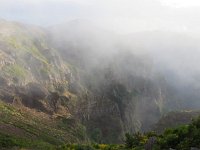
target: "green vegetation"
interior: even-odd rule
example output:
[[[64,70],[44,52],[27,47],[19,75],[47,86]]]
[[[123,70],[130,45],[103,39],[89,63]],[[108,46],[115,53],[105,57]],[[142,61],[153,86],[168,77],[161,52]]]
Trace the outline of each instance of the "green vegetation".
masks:
[[[58,146],[58,150],[125,150],[125,147],[122,145],[116,145],[112,144],[114,145],[110,144],[111,145],[105,144],[65,144],[67,145],[63,145],[59,147]]]
[[[13,106],[0,101],[0,147],[10,148],[11,147],[36,148],[34,149],[56,149],[54,148],[67,143],[79,143],[83,142],[87,140],[84,127],[72,119],[69,121],[67,121],[67,118],[61,118],[57,119],[57,118],[52,119],[47,115],[43,113],[37,112],[30,110],[25,109],[27,108],[18,108],[18,109]]]
[[[176,128],[169,128],[165,130],[163,134],[159,135],[158,135],[153,132],[147,133],[148,134],[143,134],[137,133],[132,135],[128,134],[126,134],[126,138],[125,142],[126,148],[131,149],[144,149],[145,146],[149,146],[153,148],[155,150],[163,150],[171,148],[173,149],[180,150],[188,150],[192,147],[195,147],[200,148],[200,116],[198,119],[194,120],[193,121],[191,124],[187,125],[183,125]],[[155,140],[150,140],[150,139],[154,139]]]
[[[4,68],[3,67],[3,71],[9,75],[10,76],[18,78],[18,79],[23,80],[26,78],[27,72],[23,67],[17,64],[12,64],[14,65],[9,65]]]
[[[50,149],[61,150],[142,150],[146,147],[150,147],[154,150],[163,150],[171,148],[179,150],[187,150],[193,147],[200,148],[200,118],[193,120],[191,124],[187,125],[180,126],[176,128],[172,128],[166,129],[163,133],[159,135],[154,132],[145,133],[145,134],[140,133],[130,134],[127,133],[125,136],[124,144],[99,144],[91,143],[87,140],[85,136],[85,130],[82,126],[78,125],[74,126],[74,121],[62,118],[61,118],[55,122],[44,119],[46,118],[39,119],[40,115],[33,115],[30,119],[30,114],[26,112],[26,114],[10,105],[0,102],[0,128],[5,128],[4,130],[0,130],[0,147],[8,149],[15,147],[21,148],[36,149],[41,150],[45,149],[52,150]],[[91,144],[69,144],[72,143],[80,143],[82,142],[85,141],[84,143],[89,143]],[[98,138],[99,134],[96,130],[95,138]]]
[[[154,132],[145,133],[145,134],[140,133],[130,134],[127,133],[125,136],[124,144],[120,145],[104,144],[94,144],[90,143],[86,136],[86,129],[82,125],[78,124],[75,120],[71,119],[64,118],[54,119],[50,119],[43,113],[29,111],[22,108],[18,109],[11,105],[0,102],[0,147],[8,149],[15,147],[23,148],[36,149],[45,149],[72,150],[136,150],[142,150],[146,147],[150,147],[154,150],[162,150],[171,148],[179,150],[187,150],[193,147],[200,148],[200,117],[197,119],[192,121],[192,123],[188,125],[183,125],[176,128],[170,128],[166,129],[163,133],[159,135]],[[101,135],[98,129],[96,129],[92,137],[95,138],[95,141],[101,142],[100,137]],[[81,143],[79,144],[69,144],[71,143]],[[87,144],[80,144],[82,143],[89,143]]]
[[[128,148],[142,147],[147,141],[148,139],[148,137],[141,134],[141,133],[138,132],[136,133],[132,135],[131,135],[127,133],[126,133],[125,137],[126,137],[125,143],[125,147]]]
[[[0,133],[0,147],[6,148],[8,149],[13,147],[26,148],[33,148],[34,146],[34,149],[49,150],[53,149],[56,147],[54,146],[53,145],[43,141],[33,140],[29,140],[31,139],[17,137],[12,135],[8,135],[6,134]]]
[[[96,142],[99,143],[101,143],[102,135],[102,133],[100,129],[99,128],[95,128],[91,133],[91,139]]]
[[[67,45],[51,42],[50,38],[45,39],[44,35],[40,32],[23,27],[18,26],[13,33],[6,33],[4,37],[0,37],[1,47],[1,60],[3,63],[1,71],[2,79],[2,83],[9,81],[4,90],[2,85],[0,96],[13,102],[17,107],[0,101],[0,149],[17,149],[60,150],[142,150],[148,147],[148,149],[163,150],[171,148],[179,150],[186,150],[192,147],[200,147],[200,119],[194,120],[191,124],[167,129],[161,134],[157,134],[153,132],[143,133],[126,134],[125,139],[123,144],[100,144],[103,143],[116,143],[120,141],[124,131],[131,126],[139,129],[141,123],[142,125],[151,121],[151,116],[159,115],[163,110],[162,106],[164,99],[154,105],[154,98],[164,97],[166,93],[162,89],[165,85],[165,80],[155,78],[154,84],[154,74],[149,76],[148,72],[152,73],[150,66],[131,54],[130,57],[120,53],[113,57],[116,61],[112,62],[112,59],[101,64],[93,72],[93,67],[87,69],[88,62],[96,62],[87,55],[79,56],[88,51],[80,51],[79,47]],[[53,98],[49,99],[39,99],[35,100],[36,95],[32,94],[29,90],[22,90],[27,86],[16,86],[18,85],[29,84],[32,79],[34,83],[40,83],[42,87],[49,89],[48,93],[53,92],[57,92],[61,95],[58,100]],[[138,117],[125,115],[137,112],[134,108],[138,106],[136,100],[142,100],[142,105],[148,104],[149,109],[144,111],[155,110],[146,122],[139,122]],[[86,127],[70,116],[79,117],[75,112],[81,112],[87,122]],[[59,49],[60,46],[67,49],[66,54],[62,49]],[[36,106],[40,109],[29,109]],[[58,45],[57,51],[52,49]],[[12,81],[17,84],[12,87]],[[50,100],[54,101],[51,107]],[[161,108],[159,113],[156,108]],[[47,93],[42,90],[39,93]],[[51,94],[43,94],[47,97]],[[78,102],[81,105],[76,108]],[[73,52],[68,53],[68,49]],[[25,80],[29,82],[21,82]],[[80,116],[79,120],[83,120]],[[179,116],[176,118],[183,118]]]
[[[34,57],[45,64],[48,64],[48,62],[46,58],[44,57],[40,51],[33,42],[34,41],[30,38],[32,37],[26,37],[25,35],[21,34],[20,35],[20,36],[15,35],[15,36],[12,36],[5,39],[3,40],[5,41],[14,48],[17,49],[17,52],[24,53],[24,52],[27,53],[31,54]],[[15,37],[16,36],[17,36],[17,38]]]

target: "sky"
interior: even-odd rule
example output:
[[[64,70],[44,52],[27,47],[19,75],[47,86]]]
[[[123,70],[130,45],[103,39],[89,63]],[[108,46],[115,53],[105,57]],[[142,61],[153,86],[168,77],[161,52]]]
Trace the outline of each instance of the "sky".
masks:
[[[50,26],[76,19],[87,20],[93,22],[97,25],[112,30],[122,33],[127,33],[150,30],[160,30],[182,32],[200,32],[200,0],[0,0],[0,18],[9,20],[13,20],[30,24],[34,24],[42,26]]]

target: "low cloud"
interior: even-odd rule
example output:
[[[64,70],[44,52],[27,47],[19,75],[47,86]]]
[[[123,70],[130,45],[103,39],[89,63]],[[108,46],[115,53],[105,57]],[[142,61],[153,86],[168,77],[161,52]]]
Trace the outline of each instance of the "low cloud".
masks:
[[[28,0],[0,0],[0,18],[34,24],[45,26],[49,26],[76,19],[83,19],[90,20],[102,27],[122,33],[129,33],[141,31],[160,30],[181,32],[185,31],[190,32],[200,32],[200,12],[199,8],[200,6],[200,2],[196,0],[129,0]]]

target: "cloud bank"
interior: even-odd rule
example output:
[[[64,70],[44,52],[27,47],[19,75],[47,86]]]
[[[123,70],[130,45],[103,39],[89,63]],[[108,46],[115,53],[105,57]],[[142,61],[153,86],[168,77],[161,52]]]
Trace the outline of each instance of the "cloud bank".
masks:
[[[17,21],[44,26],[48,26],[65,22],[75,19],[83,19],[90,20],[103,27],[122,33],[127,33],[150,30],[159,30],[183,32],[187,31],[191,31],[200,32],[200,2],[197,0],[28,0],[30,1],[24,0],[0,0],[0,18]]]

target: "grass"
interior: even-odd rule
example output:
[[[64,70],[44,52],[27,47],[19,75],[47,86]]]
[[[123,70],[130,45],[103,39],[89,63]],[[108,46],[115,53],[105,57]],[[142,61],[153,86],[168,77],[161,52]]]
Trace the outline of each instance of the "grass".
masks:
[[[1,101],[0,102],[0,148],[10,149],[14,147],[26,149],[41,150],[120,150],[124,149],[123,145],[118,145],[96,144],[91,144],[88,140],[86,136],[86,130],[83,126],[72,119],[63,118],[55,119],[51,119],[47,115],[40,112],[35,112],[27,108],[17,108],[10,104],[7,104]],[[78,144],[71,144],[73,143],[80,143]],[[84,143],[90,143],[88,144],[82,144]]]
[[[27,72],[23,67],[17,64],[12,64],[14,65],[8,65],[3,68],[3,72],[7,73],[9,76],[16,77],[23,80],[26,78]]]
[[[43,56],[36,46],[32,43],[32,40],[26,37],[23,37],[23,35],[19,35],[21,36],[18,36],[18,38],[14,37],[9,37],[3,40],[7,41],[8,44],[14,48],[18,50],[17,51],[22,53],[24,52],[29,53],[34,57],[45,64],[49,64],[48,63],[47,59]]]
[[[17,108],[10,104],[7,104],[1,101],[0,102],[0,148],[11,149],[15,147],[18,148],[38,150],[143,150],[149,138],[153,137],[156,138],[156,142],[153,147],[155,150],[159,150],[173,148],[184,150],[185,149],[190,149],[190,147],[199,147],[200,138],[200,119],[194,120],[191,124],[187,125],[179,126],[181,127],[167,129],[164,133],[159,135],[154,132],[150,132],[145,134],[139,133],[133,134],[126,134],[125,144],[99,144],[91,143],[87,138],[86,133],[86,129],[82,125],[78,123],[73,119],[61,118],[63,117],[51,119],[47,114],[29,109],[21,106],[22,107]]]
[[[74,121],[74,123],[69,124],[65,121],[61,121],[64,119],[58,119],[60,120],[48,118],[50,117],[45,114],[40,112],[35,112],[32,110],[21,108],[18,109],[11,105],[0,102],[0,146],[8,147],[9,146],[30,147],[34,146],[32,144],[39,145],[42,147],[45,146],[50,147],[48,146],[54,147],[65,144],[66,143],[79,143],[82,141],[86,140],[85,133],[83,126],[79,124]],[[27,146],[26,143],[30,143]],[[1,128],[4,127],[3,129]],[[21,136],[16,136],[19,135]]]
[[[43,141],[33,140],[32,140],[25,138],[20,138],[12,135],[8,135],[3,133],[0,133],[0,147],[9,148],[7,149],[15,147],[24,148],[33,148],[34,146],[34,149],[48,150],[52,149],[52,150],[56,147],[54,146],[53,145]]]

